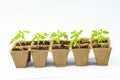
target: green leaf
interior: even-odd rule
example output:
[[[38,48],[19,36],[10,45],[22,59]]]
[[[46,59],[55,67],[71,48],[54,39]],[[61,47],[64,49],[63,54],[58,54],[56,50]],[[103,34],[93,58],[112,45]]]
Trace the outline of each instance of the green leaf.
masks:
[[[22,31],[20,29],[13,39],[11,39],[10,44],[18,40],[19,39],[25,39],[25,38],[24,34],[27,33],[28,33],[30,32],[26,30]]]
[[[32,41],[35,41],[37,39],[37,35],[34,35],[33,39],[32,37]]]
[[[70,45],[74,44],[73,43],[73,40],[70,40]]]
[[[36,35],[40,36],[41,34],[40,33],[36,33]]]
[[[68,35],[64,35],[64,38],[68,40]]]
[[[76,33],[76,30],[75,30],[70,33],[72,34]]]
[[[50,35],[46,33],[46,32],[42,35],[46,36]]]
[[[101,42],[102,40],[100,36],[98,39],[97,37],[98,42]]]
[[[84,31],[82,30],[81,30],[77,33],[80,34]]]
[[[97,33],[92,33],[94,34],[90,34],[92,35],[91,38],[96,38],[97,37]]]
[[[74,40],[74,45],[73,43],[74,47],[77,46],[77,40]]]
[[[73,40],[72,41],[70,44],[74,46],[77,46],[79,39],[80,34],[84,31],[83,30],[77,31],[79,32],[76,31],[72,33],[71,32],[72,36],[69,38]]]
[[[25,33],[30,33],[30,31],[26,30],[22,31]]]
[[[40,36],[40,37],[43,41],[45,38],[45,36]]]
[[[99,36],[101,37],[98,37],[98,42],[105,41],[107,38],[103,36]]]
[[[52,37],[56,37],[57,36],[56,32],[54,32],[50,35],[51,39]]]
[[[19,33],[13,38],[16,40],[18,40],[21,36],[21,34]]]
[[[58,36],[59,40],[62,36],[63,38],[63,34],[61,33],[59,33]]]
[[[25,39],[24,35],[20,36],[23,38],[21,39]]]
[[[15,40],[16,39],[11,39],[10,44],[12,44]]]
[[[23,33],[20,29],[19,32],[20,34]]]
[[[41,34],[40,33],[36,33],[33,38],[33,40],[37,40],[39,42],[41,40],[43,40],[47,38],[45,37],[49,34],[45,33]]]
[[[104,34],[108,34],[109,32],[105,30],[103,32]]]
[[[100,30],[97,34],[97,35],[101,35],[101,34]]]
[[[59,39],[55,39],[57,40],[55,41],[59,43],[60,40]]]
[[[36,37],[32,38],[32,41],[35,41],[36,39]]]
[[[97,42],[105,41],[107,39],[104,35],[104,34],[108,34],[109,32],[105,30],[100,29],[99,31],[93,30],[95,31],[91,31],[94,33],[91,34],[91,38],[95,38],[99,41]]]
[[[93,33],[97,33],[97,31],[96,30],[92,30]]]
[[[75,34],[70,37],[72,39],[77,35]]]

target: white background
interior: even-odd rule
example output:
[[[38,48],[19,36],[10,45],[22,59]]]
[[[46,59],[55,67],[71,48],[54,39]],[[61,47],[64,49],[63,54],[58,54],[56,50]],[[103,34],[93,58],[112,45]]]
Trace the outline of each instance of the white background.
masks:
[[[0,0],[0,53],[0,79],[9,80],[74,80],[81,80],[79,79],[88,80],[115,80],[113,79],[119,80],[120,76],[119,77],[120,71],[120,45],[119,47],[120,42],[119,38],[120,30],[120,0]],[[26,35],[28,40],[32,38],[34,34],[34,33],[39,32],[41,33],[46,32],[51,33],[49,32],[55,31],[59,29],[63,31],[69,32],[73,30],[78,30],[83,29],[84,31],[82,35],[83,36],[90,37],[92,28],[93,29],[101,29],[101,28],[109,31],[111,35],[107,35],[111,38],[111,45],[113,49],[112,50],[110,59],[109,66],[99,66],[95,65],[95,61],[94,56],[92,51],[91,50],[88,64],[90,65],[83,67],[77,67],[74,65],[74,61],[72,53],[68,56],[68,65],[65,67],[60,68],[56,68],[53,64],[52,55],[50,54],[49,53],[47,65],[45,68],[34,68],[33,66],[23,69],[16,69],[10,54],[9,51],[12,45],[9,44],[10,39],[16,34],[18,30],[27,30],[31,31],[31,35]],[[29,64],[32,65],[34,64]]]

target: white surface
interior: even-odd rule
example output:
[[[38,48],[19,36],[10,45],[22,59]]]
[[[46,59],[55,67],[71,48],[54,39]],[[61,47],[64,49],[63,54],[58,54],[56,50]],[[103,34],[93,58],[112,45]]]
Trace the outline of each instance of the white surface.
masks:
[[[28,0],[1,0],[0,3],[0,28],[1,26],[0,33],[0,64],[1,62],[0,71],[0,79],[9,80],[74,80],[82,79],[85,80],[112,80],[114,79],[119,80],[120,78],[119,74],[120,74],[120,45],[119,47],[120,39],[119,41],[120,27],[119,29],[120,23],[119,24],[120,18],[120,4],[119,6],[120,2],[119,0],[83,0],[85,1],[79,0]],[[31,31],[31,34],[26,38],[30,39],[35,32],[45,32],[45,31],[49,33],[58,29],[68,32],[73,30],[76,29],[76,30],[83,29],[84,31],[82,35],[83,36],[90,37],[91,31],[93,29],[99,29],[101,28],[110,31],[111,45],[113,49],[112,50],[109,65],[104,67],[95,65],[95,61],[94,59],[93,52],[91,51],[89,59],[89,65],[84,67],[76,67],[74,64],[72,53],[70,53],[67,66],[62,68],[57,68],[53,66],[52,56],[50,53],[48,59],[47,67],[43,68],[38,68],[30,67],[23,69],[16,69],[14,65],[13,61],[9,52],[11,45],[9,45],[9,42],[11,38],[15,35],[18,30],[22,30],[26,29]]]

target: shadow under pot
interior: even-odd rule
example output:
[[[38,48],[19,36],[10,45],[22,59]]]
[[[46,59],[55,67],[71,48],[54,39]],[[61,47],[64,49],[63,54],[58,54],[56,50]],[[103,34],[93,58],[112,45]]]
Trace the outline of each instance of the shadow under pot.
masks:
[[[31,57],[30,48],[32,41],[21,41],[23,40],[16,42],[16,45],[14,46],[23,46],[27,48],[28,48],[29,53],[28,56],[28,62],[32,61],[31,60]]]
[[[89,44],[80,44],[82,45],[78,45],[74,47],[73,45],[72,48],[73,53],[76,66],[86,66],[88,63],[88,59],[90,51],[90,49]]]
[[[67,45],[63,45],[59,44],[61,45],[52,45],[52,52],[54,63],[56,67],[62,67],[66,66],[68,56],[69,50],[69,46]]]
[[[28,59],[29,53],[28,48],[17,46],[18,47],[13,47],[10,52],[13,59],[14,63],[17,69],[18,68],[23,68],[27,67],[28,63]]]
[[[110,56],[112,48],[110,46],[110,42],[111,41],[107,40],[106,41],[98,43],[99,42],[92,41],[92,45],[95,57],[97,65],[102,66],[107,66],[109,61]]]
[[[40,45],[36,46],[38,45],[33,45],[31,49],[32,59],[33,57],[33,62],[35,67],[45,67],[46,65],[48,53],[49,49],[49,45]]]

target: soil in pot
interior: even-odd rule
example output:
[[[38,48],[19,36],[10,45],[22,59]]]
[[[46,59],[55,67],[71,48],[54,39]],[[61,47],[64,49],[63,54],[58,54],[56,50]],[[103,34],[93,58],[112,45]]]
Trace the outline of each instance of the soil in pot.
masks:
[[[69,45],[70,43],[70,41],[68,40],[60,40],[60,44],[64,45]],[[58,42],[54,41],[53,40],[52,44],[59,44]]]
[[[81,38],[80,43],[79,45],[78,43],[78,45],[74,47],[73,45],[72,48],[73,54],[74,56],[75,62],[77,66],[86,66],[88,64],[88,60],[90,49],[90,42],[88,38]]]
[[[110,46],[110,40],[108,39],[104,41],[98,42],[98,40],[94,39],[92,39],[92,47],[95,48],[109,48]]]
[[[45,67],[46,65],[47,58],[49,49],[49,45],[38,45],[40,46],[33,45],[31,51],[32,56],[35,68],[36,67]]]
[[[68,40],[60,40],[60,44],[65,45],[69,45],[70,43],[70,41]]]
[[[60,46],[56,45],[52,46],[52,50],[59,49],[69,49],[69,46],[67,45],[60,44]]]
[[[39,45],[50,45],[50,41],[48,40],[44,40],[46,41],[41,41],[40,40]],[[33,45],[38,45],[38,42],[36,41],[34,41]]]
[[[80,44],[89,43],[90,45],[90,39],[88,38],[81,38],[80,40]]]
[[[16,46],[30,46],[32,42],[33,41],[18,41],[16,44]]]
[[[52,44],[60,44],[54,40],[53,39]]]
[[[28,63],[28,59],[29,53],[28,48],[20,47],[16,47],[12,48],[12,50],[10,52],[13,59],[14,63],[17,69],[18,68],[23,68],[27,67]]]
[[[110,40],[109,39],[98,43],[98,41],[96,40],[92,40],[92,45],[95,57],[97,65],[101,66],[105,66],[108,65],[109,60],[112,48],[110,46]]]
[[[69,50],[69,46],[67,45],[61,45],[61,43],[59,47],[59,45],[52,45],[52,52],[55,66],[58,67],[62,67],[66,66],[68,56]]]

